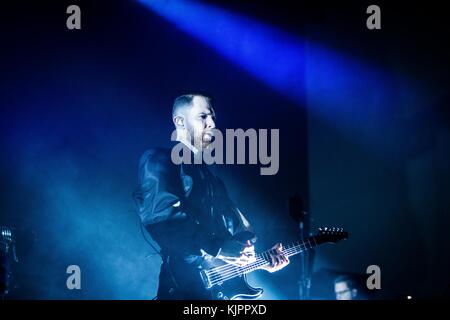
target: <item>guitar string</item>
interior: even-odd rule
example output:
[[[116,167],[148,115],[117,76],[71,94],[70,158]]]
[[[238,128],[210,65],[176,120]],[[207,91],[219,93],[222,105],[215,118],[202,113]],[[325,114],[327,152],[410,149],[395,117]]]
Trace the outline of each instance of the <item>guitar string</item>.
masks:
[[[220,276],[215,279],[211,280],[210,282],[212,286],[223,282],[235,277],[236,276],[242,273],[240,269],[239,271],[239,267],[235,268],[238,269],[235,273],[231,273],[225,276]],[[259,263],[255,265],[255,267],[259,267],[265,265],[263,264],[268,264],[268,262],[264,260],[265,261],[260,261]]]
[[[240,275],[250,272],[257,269],[262,266],[270,263],[267,259],[263,258],[257,257],[257,260],[249,265],[241,267],[233,265],[228,265],[219,267],[206,271],[211,284],[212,285],[225,281],[234,277]],[[283,250],[283,253],[289,256],[294,254],[299,253],[307,249],[307,243],[302,243],[302,244],[291,246],[293,247],[287,247],[287,249]],[[314,248],[310,241],[308,241],[310,248]],[[263,254],[267,254],[267,251],[262,254],[257,255],[259,256],[263,256]],[[221,268],[220,272],[217,271]],[[297,250],[300,249],[300,251]]]
[[[256,257],[260,259],[254,262],[249,265],[241,267],[229,264],[224,266],[218,267],[207,271],[207,275],[212,285],[225,281],[236,276],[244,274],[253,271],[266,264],[270,264],[267,259]],[[283,252],[289,256],[299,253],[306,250],[309,243],[309,247],[312,248],[318,245],[314,237],[311,237],[314,242],[314,246],[309,239],[296,245],[288,245]],[[256,256],[263,256],[263,254],[267,254],[268,250],[262,254]],[[216,271],[220,269],[220,272]],[[300,251],[297,250],[300,248]]]
[[[257,263],[253,263],[251,266],[247,266],[243,267],[232,266],[232,269],[227,272],[228,273],[219,274],[215,273],[214,275],[210,276],[210,282],[211,286],[218,284],[233,278],[240,275],[250,272],[257,269],[262,266],[271,264],[266,260],[264,259],[260,259]]]
[[[208,275],[211,284],[213,285],[227,280],[239,275],[241,275],[257,269],[262,266],[271,264],[266,259],[260,258],[258,260],[250,265],[242,267],[235,266],[233,265],[224,272],[219,273],[215,271],[209,272]]]
[[[296,244],[287,245],[283,251],[283,253],[288,252],[294,252],[299,246],[303,251],[307,246],[307,242],[308,242],[311,249],[313,246],[309,240],[310,239],[308,239],[304,241],[300,243],[300,242],[294,243]],[[235,266],[231,264],[225,264],[227,265],[217,267],[213,269],[217,271],[228,268],[230,266]],[[272,250],[268,250],[256,256],[261,256],[266,253]],[[317,244],[314,238],[313,239],[316,244]]]
[[[232,278],[236,276],[244,274],[252,271],[257,269],[263,265],[270,264],[268,260],[259,257],[259,260],[249,265],[243,267],[239,267],[234,265],[227,265],[224,267],[229,267],[228,270],[222,270],[222,273],[216,272],[217,268],[209,270],[208,275],[211,285],[217,284]],[[303,243],[297,245],[287,246],[283,252],[289,256],[299,253],[307,249],[307,244],[305,240]],[[314,241],[315,245],[312,245],[308,238],[307,242],[309,243],[310,248],[317,246],[317,242],[315,241],[314,237],[312,237]],[[297,250],[300,248],[300,251]]]
[[[227,276],[228,272],[235,272],[237,268],[239,273],[239,268],[246,269],[251,268],[255,266],[259,267],[258,260],[253,262],[249,265],[241,267],[230,264],[214,268],[207,271],[208,275],[216,276],[214,278],[219,278],[225,276]],[[307,243],[303,243],[301,244],[295,245],[291,247],[287,247],[287,249],[283,250],[283,253],[289,256],[294,255],[292,254],[298,253],[307,249]],[[263,255],[268,253],[268,251],[264,252],[264,253],[257,255],[257,259],[259,258],[259,261],[264,262],[270,263],[266,257],[265,259]],[[308,241],[311,249],[314,246]],[[298,248],[301,250],[297,253]],[[264,258],[260,258],[261,256]]]
[[[297,242],[297,244],[295,244],[287,245],[285,250],[283,250],[283,253],[288,254],[286,255],[291,256],[292,254],[296,254],[307,249],[309,243],[309,247],[312,248],[317,245],[317,241],[316,241],[315,237],[311,237],[301,243]],[[237,268],[247,268],[252,266],[252,265],[257,261],[253,262],[249,265],[242,267],[236,266],[232,264],[228,264],[211,269],[207,271],[208,275],[214,273],[218,276],[220,276],[220,272],[223,272],[229,269],[232,271]],[[263,254],[267,254],[270,250],[268,250],[256,256],[262,256]],[[301,250],[300,252],[296,252],[299,247]],[[310,240],[314,240],[314,245],[312,244]],[[267,259],[263,260],[267,261]]]
[[[224,276],[220,276],[217,278],[211,281],[211,285],[215,285],[223,282],[233,278],[239,275],[241,275],[249,272],[253,269],[255,270],[260,267],[269,264],[269,262],[265,260],[262,260],[256,264],[254,264],[251,268],[247,267],[236,268],[237,270],[228,274]]]
[[[256,260],[248,265],[246,266],[238,266],[231,264],[229,264],[211,269],[207,271],[206,272],[210,279],[214,279],[222,277],[227,276],[229,272],[239,272],[241,269],[246,268],[250,268],[264,261],[264,262],[268,262],[264,255],[265,253],[255,256]]]
[[[308,241],[309,244],[312,249],[311,241],[310,243],[309,239],[307,240],[302,242],[303,243],[298,242],[295,244],[287,245],[283,251],[284,252],[286,252],[288,250],[297,250],[294,248],[305,246],[305,247],[307,246],[306,241]],[[224,268],[226,268],[231,265],[232,267],[233,265],[231,264],[228,264],[214,268],[214,270],[220,270]],[[272,250],[268,250],[256,256],[260,256]]]
[[[232,270],[225,276],[218,274],[214,275],[216,276],[210,283],[212,286],[223,282],[240,275],[253,271],[262,266],[269,263],[266,259],[262,260],[260,259],[258,263],[252,263],[252,265],[247,266],[243,267],[239,267],[232,265]],[[294,245],[285,250],[288,255],[296,254],[306,250],[307,246],[306,241],[299,245]],[[312,248],[318,245],[316,240],[313,236],[312,238],[314,241],[314,245],[311,244],[310,239],[307,240],[311,248]],[[303,249],[297,252],[295,251],[298,247]]]

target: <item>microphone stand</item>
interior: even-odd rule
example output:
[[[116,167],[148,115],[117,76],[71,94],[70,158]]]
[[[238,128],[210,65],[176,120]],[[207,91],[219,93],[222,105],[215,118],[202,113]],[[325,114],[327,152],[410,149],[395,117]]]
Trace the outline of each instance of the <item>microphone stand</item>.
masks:
[[[300,278],[298,282],[299,288],[299,300],[309,300],[310,298],[311,280],[312,270],[315,253],[314,248],[309,250],[305,251],[300,254]],[[308,212],[304,211],[302,198],[299,196],[295,196],[290,199],[290,214],[292,218],[296,221],[299,227],[299,231],[300,239],[304,239],[312,235],[310,231],[311,220],[311,216]]]

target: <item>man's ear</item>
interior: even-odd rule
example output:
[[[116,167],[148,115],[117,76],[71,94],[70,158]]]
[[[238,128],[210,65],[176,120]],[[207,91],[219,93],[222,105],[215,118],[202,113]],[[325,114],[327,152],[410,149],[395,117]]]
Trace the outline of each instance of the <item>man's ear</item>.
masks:
[[[173,120],[174,125],[178,128],[182,127],[183,129],[184,127],[184,120],[182,116],[177,115],[177,116],[174,117]]]

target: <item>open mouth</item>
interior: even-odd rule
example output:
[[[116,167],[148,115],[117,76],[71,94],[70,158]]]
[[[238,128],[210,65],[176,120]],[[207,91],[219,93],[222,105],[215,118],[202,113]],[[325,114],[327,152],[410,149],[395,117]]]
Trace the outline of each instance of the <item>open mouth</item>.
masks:
[[[203,140],[206,141],[212,141],[214,137],[213,133],[211,132],[207,132],[203,133]]]

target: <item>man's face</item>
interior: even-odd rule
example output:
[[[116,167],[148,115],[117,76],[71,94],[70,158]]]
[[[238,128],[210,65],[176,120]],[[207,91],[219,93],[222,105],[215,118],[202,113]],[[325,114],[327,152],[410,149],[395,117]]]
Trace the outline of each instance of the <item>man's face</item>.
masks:
[[[356,294],[356,289],[352,289],[348,286],[347,282],[343,281],[345,282],[339,282],[335,283],[335,288],[336,300],[352,300],[355,298]]]
[[[193,99],[191,108],[187,108],[184,119],[184,124],[186,129],[190,136],[191,142],[195,147],[200,148],[205,148],[212,142],[213,138],[213,133],[212,131],[215,127],[215,114],[213,109],[205,98],[200,96],[195,96]]]

